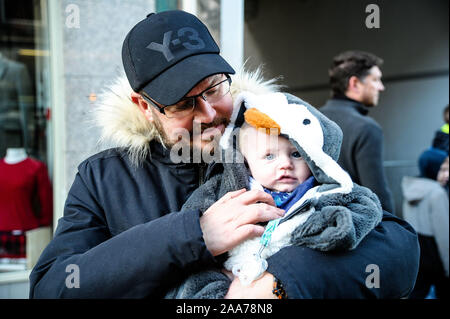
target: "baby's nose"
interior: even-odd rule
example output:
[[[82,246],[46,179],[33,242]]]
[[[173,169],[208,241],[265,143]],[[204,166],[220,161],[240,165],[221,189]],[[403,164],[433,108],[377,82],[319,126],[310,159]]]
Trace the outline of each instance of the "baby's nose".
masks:
[[[281,156],[280,159],[279,164],[279,168],[282,169],[291,169],[293,168],[293,164],[291,159],[290,158],[285,156]]]

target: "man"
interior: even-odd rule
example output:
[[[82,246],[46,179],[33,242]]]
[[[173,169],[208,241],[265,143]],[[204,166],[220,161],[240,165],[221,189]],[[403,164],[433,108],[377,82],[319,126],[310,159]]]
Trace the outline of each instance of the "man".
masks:
[[[194,16],[181,11],[169,11],[150,15],[131,30],[124,41],[122,58],[130,87],[122,80],[117,82],[99,112],[103,137],[114,141],[119,147],[102,152],[81,163],[65,204],[64,216],[59,221],[53,240],[44,251],[30,276],[30,298],[131,298],[160,297],[190,274],[220,263],[221,255],[248,238],[262,235],[264,228],[259,223],[277,218],[285,213],[275,207],[273,199],[264,192],[240,190],[228,193],[214,204],[201,217],[199,211],[180,211],[181,206],[204,179],[223,169],[221,163],[211,163],[205,172],[205,165],[192,159],[189,163],[175,161],[171,150],[179,145],[192,147],[191,153],[207,149],[228,123],[232,109],[232,93],[251,88],[260,92],[274,90],[269,84],[251,76],[236,76],[230,90],[229,75],[235,72],[220,56],[218,48],[205,26]],[[369,234],[357,249],[346,253],[329,255],[302,247],[289,247],[270,257],[268,271],[249,287],[242,287],[237,279],[232,282],[227,297],[276,298],[272,291],[275,278],[282,284],[289,298],[378,297],[385,298],[406,296],[413,286],[418,266],[418,247],[416,234],[409,225],[391,215],[386,215],[383,222]],[[366,266],[376,263],[380,268],[380,280],[386,284],[378,290],[366,285]]]
[[[380,58],[370,53],[361,51],[346,51],[334,57],[332,66],[329,70],[329,74],[332,93],[332,98],[319,110],[324,114],[339,125],[343,131],[344,137],[338,162],[349,174],[354,182],[370,189],[377,194],[384,210],[394,213],[394,206],[391,193],[388,187],[383,167],[383,134],[382,129],[377,122],[367,116],[370,108],[378,105],[379,93],[385,89],[381,80],[382,74],[380,68],[383,62]]]

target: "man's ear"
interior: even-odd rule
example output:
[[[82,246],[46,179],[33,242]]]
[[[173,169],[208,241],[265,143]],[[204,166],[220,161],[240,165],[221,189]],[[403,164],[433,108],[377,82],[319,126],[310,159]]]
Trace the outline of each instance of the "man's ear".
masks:
[[[359,91],[359,87],[360,81],[357,76],[351,76],[349,80],[348,86],[348,90],[351,90],[357,92]]]
[[[358,77],[354,76],[352,76],[349,78],[348,85],[345,95],[350,98],[358,101],[361,94],[361,81]]]
[[[131,101],[135,104],[136,104],[139,109],[149,121],[153,121],[152,111],[151,111],[150,107],[151,107],[147,101],[145,101],[139,93],[133,92],[131,94]]]

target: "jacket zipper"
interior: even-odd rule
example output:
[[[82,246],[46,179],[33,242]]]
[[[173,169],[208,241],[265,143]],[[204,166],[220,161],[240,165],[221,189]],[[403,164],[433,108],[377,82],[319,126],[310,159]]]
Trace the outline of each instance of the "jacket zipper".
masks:
[[[204,182],[205,166],[201,164],[199,166],[199,186],[201,186]]]
[[[297,215],[306,211],[310,208],[309,206],[311,206],[311,200],[309,199],[303,203],[294,211],[287,216],[282,218],[279,223],[278,225],[283,223],[283,222],[287,221],[296,215]],[[304,209],[307,208],[309,208],[308,209]]]

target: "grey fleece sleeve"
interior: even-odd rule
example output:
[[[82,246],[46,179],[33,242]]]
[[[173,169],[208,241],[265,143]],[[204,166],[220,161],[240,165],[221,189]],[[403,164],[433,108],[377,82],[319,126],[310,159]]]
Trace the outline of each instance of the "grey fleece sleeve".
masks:
[[[248,181],[248,172],[244,163],[224,163],[224,169],[223,173],[215,175],[193,192],[183,206],[183,209],[188,210],[197,209],[204,213],[207,209],[228,192],[235,191],[244,188],[249,188]]]
[[[213,177],[206,182],[194,191],[183,205],[182,210],[199,210],[202,214],[212,205],[219,199],[218,191],[222,177],[222,173]]]
[[[314,205],[316,211],[301,225],[293,232],[291,242],[295,245],[304,245],[310,248],[323,251],[354,249],[368,233],[380,223],[383,214],[380,202],[375,194],[365,187],[354,184],[353,191],[348,194],[341,194],[339,193],[327,195],[320,197],[318,203]]]

